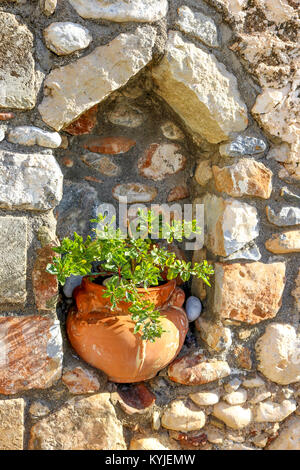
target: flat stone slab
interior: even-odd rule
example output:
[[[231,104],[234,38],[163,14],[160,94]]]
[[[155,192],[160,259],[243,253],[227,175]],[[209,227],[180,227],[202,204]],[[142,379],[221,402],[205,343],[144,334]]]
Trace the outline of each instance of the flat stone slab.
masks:
[[[24,304],[26,297],[26,276],[27,254],[27,219],[24,217],[0,217],[0,303]]]
[[[35,389],[44,389],[50,387],[60,378],[62,370],[62,360],[63,356],[62,345],[62,340],[59,321],[54,319],[40,316],[14,317],[6,317],[2,316],[0,319],[0,394],[9,395],[17,393],[21,391]]]
[[[63,176],[60,168],[53,155],[15,153],[3,150],[0,153],[0,208],[18,210],[49,210],[56,206],[62,198],[62,190]]]
[[[0,12],[0,29],[1,33],[0,60],[1,67],[0,72],[0,107],[22,109],[30,109],[35,107],[37,90],[35,88],[35,65],[33,55],[33,36],[27,26],[18,21],[17,17],[12,14],[4,12]]]
[[[17,399],[7,400],[0,400],[0,450],[23,450],[24,419],[24,407],[25,401],[21,398]]]

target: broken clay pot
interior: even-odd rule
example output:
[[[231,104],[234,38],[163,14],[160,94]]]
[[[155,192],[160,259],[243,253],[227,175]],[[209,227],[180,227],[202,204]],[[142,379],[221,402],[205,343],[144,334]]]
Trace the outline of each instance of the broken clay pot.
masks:
[[[93,283],[88,278],[84,278],[81,285],[75,289],[73,295],[77,305],[70,308],[67,320],[67,334],[73,347],[80,357],[90,364],[106,373],[110,381],[121,383],[138,382],[152,378],[175,358],[181,349],[188,330],[188,322],[185,311],[181,308],[185,299],[184,292],[176,284],[175,279],[160,286],[144,289],[138,289],[144,298],[151,300],[164,317],[160,321],[165,332],[153,343],[141,340],[141,335],[133,333],[135,325],[128,310],[130,303],[121,302],[115,310],[111,312],[109,299],[102,296],[106,288],[104,286]]]

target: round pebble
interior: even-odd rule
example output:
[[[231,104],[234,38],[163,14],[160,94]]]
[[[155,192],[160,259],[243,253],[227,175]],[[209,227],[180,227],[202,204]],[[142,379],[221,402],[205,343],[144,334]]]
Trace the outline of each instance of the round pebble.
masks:
[[[78,276],[72,275],[69,277],[68,277],[64,285],[63,290],[64,294],[67,298],[71,298],[72,296],[73,291],[76,287],[80,285],[82,280],[83,276],[77,275]]]
[[[186,303],[186,307],[185,305],[186,312],[189,322],[192,322],[196,320],[200,315],[202,310],[202,306],[201,302],[198,298],[194,296],[190,296],[187,300]]]

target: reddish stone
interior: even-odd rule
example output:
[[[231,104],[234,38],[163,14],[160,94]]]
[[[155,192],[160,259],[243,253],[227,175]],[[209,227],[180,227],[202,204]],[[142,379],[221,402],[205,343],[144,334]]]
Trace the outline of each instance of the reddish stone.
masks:
[[[51,245],[47,245],[37,251],[37,256],[32,273],[32,277],[33,289],[35,297],[36,306],[38,310],[51,310],[56,304],[58,292],[58,285],[57,278],[46,271],[47,264],[51,263],[55,254],[53,250]]]
[[[3,121],[13,119],[15,116],[15,114],[11,112],[0,112],[0,121]]]
[[[51,318],[40,316],[27,316],[25,317],[0,317],[0,394],[9,395],[17,393],[24,390],[36,389],[44,389],[52,386],[55,381],[59,379],[61,375],[62,359],[63,354],[62,349],[62,341],[59,322]]]
[[[167,200],[167,202],[170,202],[187,198],[190,194],[188,189],[186,185],[181,185],[173,188],[169,193]]]
[[[139,413],[143,412],[152,405],[155,401],[156,397],[143,383],[132,385],[119,385],[118,388],[117,394],[120,398],[118,400],[121,406],[127,414]]]
[[[186,164],[186,159],[180,152],[180,147],[177,145],[172,143],[164,144],[152,143],[146,150],[143,156],[138,160],[138,168],[141,176],[156,181],[163,180],[166,176],[175,174],[184,169]]]
[[[65,371],[62,377],[62,380],[72,394],[79,394],[90,393],[98,391],[100,387],[99,381],[96,375],[88,370],[81,367],[77,367],[72,370]]]
[[[201,447],[201,448],[205,447],[208,443],[207,435],[205,433],[197,431],[193,431],[189,433],[186,433],[177,431],[173,431],[171,435],[172,438],[180,442],[180,444],[183,448],[192,450],[192,449]]]
[[[131,149],[137,142],[126,137],[118,136],[120,137],[93,137],[91,136],[86,142],[83,147],[93,152],[104,154],[120,154],[125,153]]]
[[[90,176],[86,176],[83,178],[87,181],[95,182],[98,183],[102,183],[103,181],[97,178]]]
[[[64,129],[67,132],[72,135],[79,135],[88,134],[92,131],[95,126],[97,121],[97,117],[98,105],[95,105],[87,111],[80,116],[79,118]]]
[[[62,159],[62,163],[67,167],[69,167],[67,168],[73,167],[74,163],[74,161],[70,158],[66,156],[65,155]]]

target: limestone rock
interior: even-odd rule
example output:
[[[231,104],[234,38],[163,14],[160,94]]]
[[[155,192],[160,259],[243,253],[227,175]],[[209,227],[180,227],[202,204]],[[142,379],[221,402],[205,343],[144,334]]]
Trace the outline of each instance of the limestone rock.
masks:
[[[238,157],[243,156],[254,155],[259,154],[265,151],[267,147],[265,142],[261,139],[256,138],[254,137],[238,135],[237,138],[228,143],[222,144],[219,147],[219,151],[222,156],[229,157]]]
[[[195,179],[199,185],[204,186],[206,185],[213,176],[211,165],[211,161],[209,160],[205,160],[199,162],[195,171]]]
[[[149,451],[152,450],[181,450],[180,444],[177,444],[175,440],[169,438],[168,433],[158,433],[160,434],[141,435],[137,435],[132,438],[130,444],[129,450]]]
[[[26,280],[27,258],[27,221],[25,217],[13,217],[8,216],[4,217],[0,217],[0,303],[24,304],[26,299]]]
[[[0,153],[0,208],[24,210],[48,210],[56,206],[62,198],[62,188],[63,176],[59,166],[52,155],[32,154],[23,154],[2,150]]]
[[[40,0],[40,5],[43,11],[46,16],[50,16],[55,12],[57,5],[57,0]]]
[[[98,379],[96,374],[79,366],[71,370],[67,370],[63,372],[62,379],[63,383],[66,385],[70,393],[74,394],[78,394],[93,393],[99,390],[100,386],[100,383]]]
[[[81,156],[81,160],[87,165],[102,174],[109,177],[113,177],[119,175],[121,170],[119,166],[112,161],[108,156],[102,156],[96,153],[89,152]]]
[[[214,48],[219,46],[218,37],[218,33],[217,28],[213,20],[200,12],[194,12],[187,6],[181,6],[178,10],[178,18],[176,24],[181,31],[190,35],[201,41],[205,44],[209,46]]]
[[[223,398],[228,404],[233,405],[240,405],[246,402],[247,400],[247,391],[244,389],[240,388],[239,390],[232,392],[223,396]]]
[[[257,262],[241,264],[240,263],[228,264],[215,263],[215,289],[213,309],[220,318],[244,322],[251,324],[255,324],[267,319],[275,317],[281,305],[281,299],[285,284],[285,263],[280,262],[268,264]]]
[[[157,190],[155,187],[151,187],[140,183],[125,183],[123,184],[119,184],[114,187],[112,192],[113,196],[117,201],[130,204],[140,202],[144,203],[153,201],[157,195]]]
[[[226,361],[212,359],[208,359],[200,353],[196,353],[184,356],[172,362],[168,369],[168,377],[174,382],[186,385],[202,385],[228,376],[231,372],[229,365]]]
[[[256,208],[248,204],[232,199],[224,199],[211,194],[207,194],[203,197],[195,200],[194,204],[204,204],[205,232],[205,244],[208,250],[217,255],[227,256],[239,250],[259,235],[258,224],[258,217]]]
[[[161,422],[163,427],[167,429],[186,432],[198,430],[202,428],[205,424],[205,415],[203,411],[199,410],[199,408],[193,404],[188,404],[182,400],[173,400],[169,406],[163,413]]]
[[[255,419],[256,422],[279,422],[283,420],[292,413],[296,410],[296,402],[293,400],[285,400],[280,404],[270,401],[266,401],[258,404],[256,408],[256,412]]]
[[[218,403],[219,399],[219,394],[216,392],[211,391],[213,392],[198,392],[190,394],[189,396],[194,403],[199,406],[209,406]]]
[[[50,318],[39,316],[13,317],[5,317],[1,316],[0,321],[0,393],[6,395],[14,394],[24,390],[39,389],[44,389],[52,386],[61,376],[63,350],[62,352],[62,340],[59,321]]]
[[[294,297],[297,310],[300,312],[300,267],[298,273],[298,274],[295,280],[295,287],[291,293],[292,296]]]
[[[43,247],[37,251],[37,257],[33,268],[32,275],[32,280],[33,288],[35,299],[35,303],[38,310],[52,310],[56,306],[58,294],[58,282],[56,277],[45,271],[48,264],[53,262],[53,258],[58,255],[53,251],[51,244]]]
[[[250,242],[250,243],[246,245],[246,246],[239,250],[226,257],[220,257],[220,261],[224,262],[232,260],[243,260],[254,261],[258,261],[261,259],[261,255],[260,250],[256,243],[254,242]]]
[[[300,208],[297,207],[285,206],[281,208],[278,214],[276,214],[274,210],[271,207],[267,206],[266,208],[266,212],[268,220],[273,224],[281,227],[300,224]]]
[[[264,374],[268,379],[279,384],[284,385],[297,382],[300,380],[300,364],[299,360],[300,346],[300,340],[293,326],[286,324],[273,323],[268,325],[264,334],[257,342],[255,347],[258,361],[259,361],[258,370]]]
[[[169,139],[172,140],[176,140],[180,141],[184,139],[184,135],[180,128],[175,124],[171,121],[166,121],[161,125],[161,130],[164,136]]]
[[[280,435],[269,445],[268,450],[300,450],[300,418],[293,418],[288,424],[285,428],[281,430]]]
[[[107,117],[108,121],[115,125],[131,128],[136,128],[140,126],[144,121],[145,117],[140,109],[135,106],[131,105],[126,101],[121,100],[117,101],[113,108],[107,113]]]
[[[292,231],[287,231],[277,234],[273,234],[271,238],[266,241],[265,245],[267,249],[271,252],[280,254],[300,252],[300,230],[290,230]]]
[[[217,143],[227,139],[231,133],[241,131],[247,127],[247,109],[238,92],[236,79],[214,56],[190,43],[184,41],[180,33],[171,30],[169,34],[166,54],[158,66],[154,67],[153,72],[154,81],[157,86],[156,92],[166,101],[183,120],[191,132],[195,133],[205,138],[210,142]]]
[[[218,191],[223,192],[233,197],[252,196],[268,199],[270,197],[272,190],[272,172],[261,163],[247,158],[240,160],[235,164],[221,168],[214,166],[212,167],[216,188]]]
[[[43,147],[56,148],[61,145],[61,139],[60,135],[56,132],[49,132],[33,126],[21,126],[15,128],[10,131],[8,137],[8,141],[16,144],[28,146],[38,145]]]
[[[227,404],[224,402],[218,402],[214,407],[213,411],[213,415],[222,421],[228,426],[234,429],[241,429],[247,426],[251,423],[252,419],[252,413],[251,409],[247,408],[242,408],[244,407],[238,405],[234,406]]]
[[[1,34],[0,61],[1,65],[0,78],[0,108],[31,109],[35,106],[37,91],[35,85],[35,64],[33,56],[33,35],[24,23],[19,22],[15,15],[1,11],[0,14],[0,28]]]
[[[239,378],[236,377],[232,379],[224,385],[224,388],[227,393],[236,392],[234,391],[238,390],[242,382]]]
[[[25,402],[22,398],[7,400],[0,400],[0,450],[23,450],[24,419],[24,408]]]
[[[144,22],[153,22],[159,20],[167,14],[168,8],[168,4],[167,0],[97,0],[68,0],[81,17],[91,19],[101,19],[119,22],[127,22],[131,21]]]
[[[48,48],[53,52],[58,55],[66,55],[70,54],[75,51],[84,49],[89,46],[90,42],[92,41],[92,37],[89,32],[86,28],[78,24],[70,22],[52,22],[44,31],[44,36],[45,42]]]
[[[184,169],[186,164],[186,158],[180,152],[180,147],[177,145],[172,143],[162,144],[152,143],[146,150],[143,156],[138,160],[138,167],[140,175],[146,178],[156,181],[162,180],[168,176],[175,174]]]
[[[256,377],[244,380],[243,382],[243,386],[247,388],[256,388],[261,387],[265,385],[265,382],[258,376],[256,376]]]
[[[58,131],[69,124],[90,108],[104,99],[113,91],[126,84],[128,80],[148,64],[152,57],[152,49],[154,45],[156,34],[155,29],[149,26],[137,28],[134,33],[122,33],[106,45],[98,47],[91,53],[65,66],[52,70],[45,81],[45,96],[39,108],[43,121]]]
[[[114,408],[110,402],[110,393],[101,393],[85,398],[74,398],[70,400],[61,408],[47,417],[42,419],[32,427],[29,445],[29,450],[126,450],[126,445],[124,440],[122,426],[117,417]]]
[[[229,348],[232,343],[231,332],[229,328],[225,327],[220,323],[209,321],[202,317],[199,317],[196,321],[195,325],[200,334],[201,339],[207,343],[207,345],[215,351],[219,352]]]

